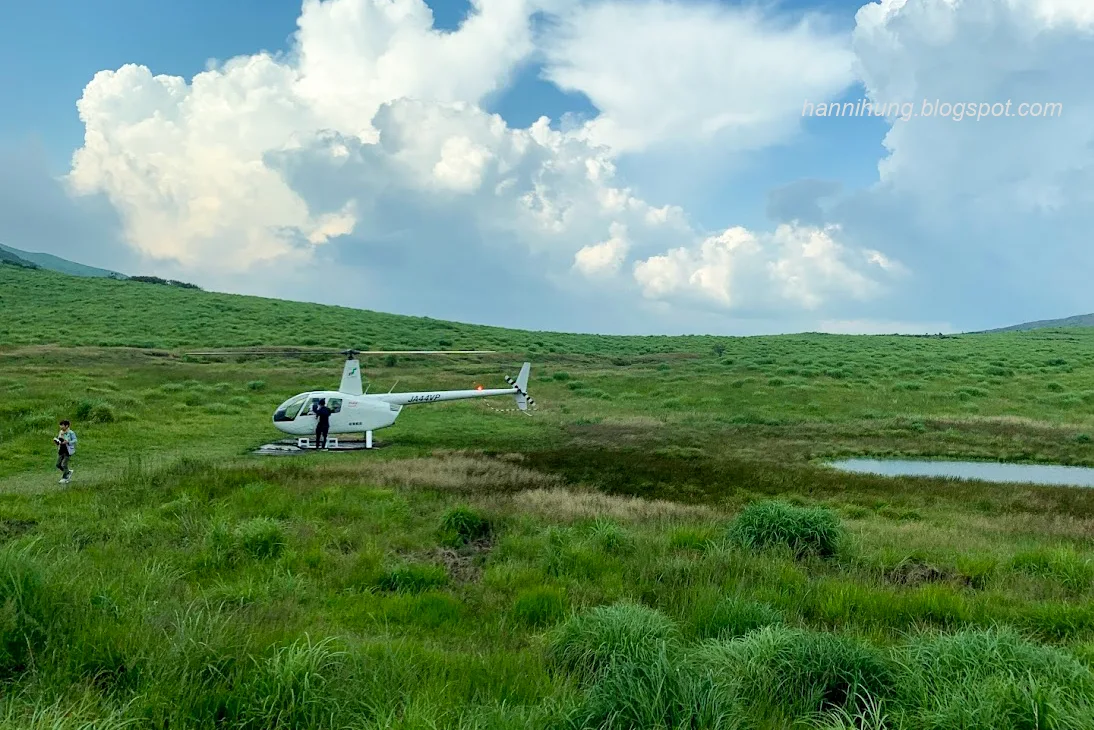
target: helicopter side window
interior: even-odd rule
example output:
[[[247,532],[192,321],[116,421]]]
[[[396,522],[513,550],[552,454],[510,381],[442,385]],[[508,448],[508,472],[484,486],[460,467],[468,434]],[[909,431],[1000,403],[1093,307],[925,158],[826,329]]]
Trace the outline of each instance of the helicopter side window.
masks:
[[[329,399],[328,399],[321,396],[312,398],[308,403],[306,413],[314,413],[319,406],[320,400],[325,400],[327,407],[331,410],[332,414],[337,413],[341,410],[342,403],[342,399],[331,398]]]
[[[302,406],[308,397],[304,396],[298,396],[288,401],[277,410],[274,415],[274,420],[279,422],[292,421],[296,418],[300,411]]]

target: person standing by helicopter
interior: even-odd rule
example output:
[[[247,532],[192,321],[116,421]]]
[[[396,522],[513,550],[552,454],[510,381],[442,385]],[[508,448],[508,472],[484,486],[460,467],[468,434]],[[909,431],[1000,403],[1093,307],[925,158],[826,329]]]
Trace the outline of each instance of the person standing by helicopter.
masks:
[[[329,420],[332,413],[331,409],[327,407],[325,399],[320,399],[314,409],[314,412],[317,418],[316,431],[316,449],[325,448],[330,425]]]

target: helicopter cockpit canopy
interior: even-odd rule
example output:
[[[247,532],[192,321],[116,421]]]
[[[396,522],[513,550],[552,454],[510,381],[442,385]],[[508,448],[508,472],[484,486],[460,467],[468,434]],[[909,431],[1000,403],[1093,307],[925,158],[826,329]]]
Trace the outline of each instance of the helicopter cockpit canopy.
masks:
[[[303,405],[306,401],[309,394],[300,394],[290,399],[277,408],[273,418],[274,422],[285,422],[295,420],[299,414]]]

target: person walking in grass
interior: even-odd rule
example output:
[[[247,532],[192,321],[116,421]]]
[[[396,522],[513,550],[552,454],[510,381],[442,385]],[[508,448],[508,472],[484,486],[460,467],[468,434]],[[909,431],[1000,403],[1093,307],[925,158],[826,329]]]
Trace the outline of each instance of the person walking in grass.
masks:
[[[56,466],[62,473],[62,477],[59,483],[64,484],[69,483],[73,471],[69,464],[70,457],[75,454],[77,443],[77,437],[68,420],[62,420],[59,425],[60,429],[58,436],[53,439],[54,443],[58,445],[58,457]]]

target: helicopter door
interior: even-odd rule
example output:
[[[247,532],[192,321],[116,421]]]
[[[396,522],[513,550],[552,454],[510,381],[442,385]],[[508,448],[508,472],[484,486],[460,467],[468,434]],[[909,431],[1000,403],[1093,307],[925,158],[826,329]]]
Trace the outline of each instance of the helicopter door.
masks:
[[[302,415],[314,416],[314,412],[319,406],[320,400],[325,400],[327,407],[331,410],[332,415],[340,412],[342,405],[342,399],[338,398],[325,398],[322,396],[317,396],[309,399],[306,406],[302,411]]]

